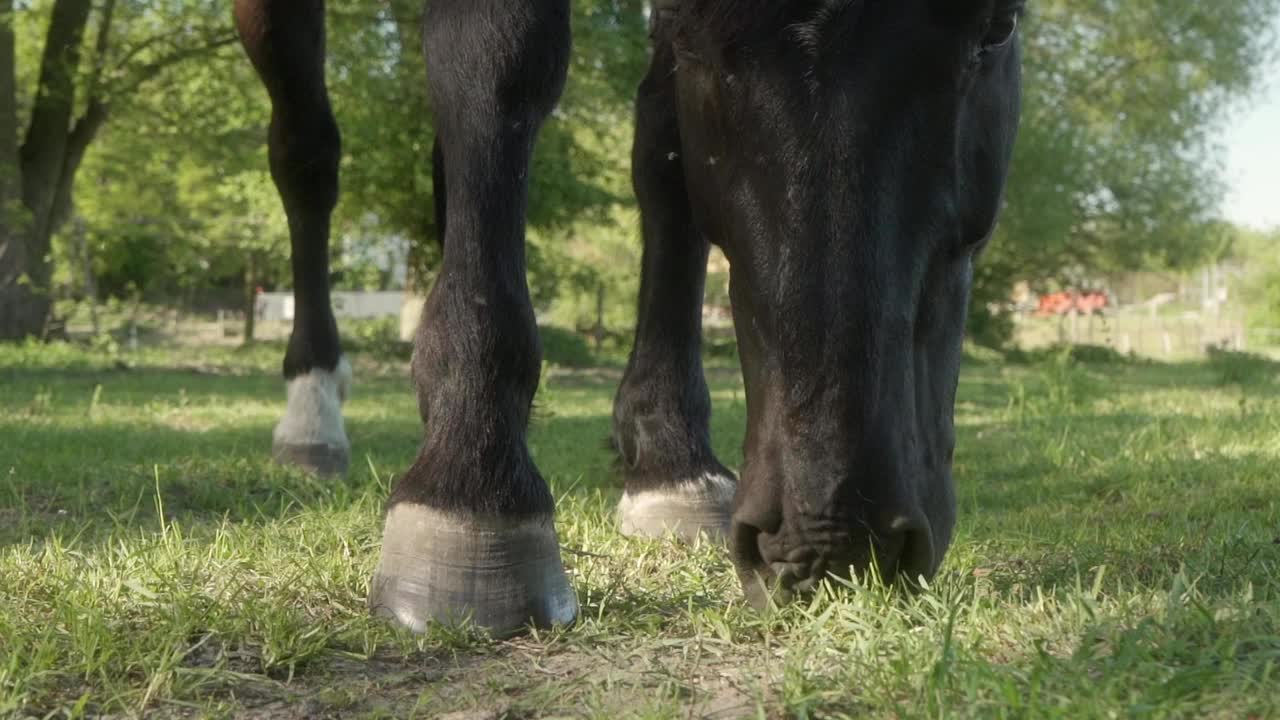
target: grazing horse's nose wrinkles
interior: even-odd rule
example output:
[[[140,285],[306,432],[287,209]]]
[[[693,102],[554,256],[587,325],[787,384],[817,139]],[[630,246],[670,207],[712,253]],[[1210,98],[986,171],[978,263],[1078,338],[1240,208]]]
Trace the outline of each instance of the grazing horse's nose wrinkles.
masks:
[[[754,524],[749,516],[740,511],[734,518],[730,539],[730,548],[749,601],[757,607],[784,603],[815,590],[822,581],[831,578],[848,579],[855,576],[865,580],[875,578],[887,583],[901,581],[914,585],[920,577],[932,575],[935,565],[932,531],[922,510],[909,508],[884,514],[885,521],[873,523],[855,519],[837,519],[785,513],[778,522]]]

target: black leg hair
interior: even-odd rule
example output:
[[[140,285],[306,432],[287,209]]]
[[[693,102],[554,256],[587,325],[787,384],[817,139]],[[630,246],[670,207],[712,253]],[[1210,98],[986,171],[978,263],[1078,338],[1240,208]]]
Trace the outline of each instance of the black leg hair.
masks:
[[[269,141],[270,169],[288,216],[295,301],[295,320],[283,365],[285,378],[290,379],[316,368],[334,370],[342,353],[330,298],[328,249],[331,213],[337,201],[340,134],[330,106],[324,79],[325,37],[323,0],[235,0],[235,16],[242,42],[270,95],[272,107]]]

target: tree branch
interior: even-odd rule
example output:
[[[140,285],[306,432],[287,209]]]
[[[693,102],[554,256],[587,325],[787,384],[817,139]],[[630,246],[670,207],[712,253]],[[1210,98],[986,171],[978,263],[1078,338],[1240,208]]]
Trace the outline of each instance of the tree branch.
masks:
[[[88,97],[86,109],[83,115],[76,119],[62,143],[61,157],[49,161],[56,164],[57,174],[51,178],[51,187],[44,189],[47,196],[47,211],[43,220],[41,231],[45,238],[58,230],[70,216],[72,203],[72,191],[75,175],[92,140],[107,119],[109,109],[101,96],[101,80],[111,39],[111,27],[117,0],[105,0],[101,13],[94,44],[93,69],[87,81],[86,92]]]
[[[145,39],[135,44],[123,53],[119,59],[113,65],[114,70],[119,71],[127,67],[134,57],[156,44],[168,40],[172,39],[172,32],[165,32]]]
[[[85,112],[77,121],[68,135],[61,172],[50,210],[50,228],[55,231],[70,217],[72,206],[72,191],[76,173],[91,142],[108,118],[109,106],[99,98],[92,98]]]
[[[88,83],[88,97],[96,98],[101,85],[103,70],[106,64],[106,56],[109,49],[111,37],[110,32],[117,0],[105,0],[95,45],[95,53],[93,63],[93,70]]]
[[[238,38],[234,32],[228,32],[213,37],[203,44],[184,48],[180,48],[154,61],[141,66],[136,72],[131,82],[121,86],[120,90],[126,94],[133,92],[171,66],[185,61],[203,56],[236,42]]]

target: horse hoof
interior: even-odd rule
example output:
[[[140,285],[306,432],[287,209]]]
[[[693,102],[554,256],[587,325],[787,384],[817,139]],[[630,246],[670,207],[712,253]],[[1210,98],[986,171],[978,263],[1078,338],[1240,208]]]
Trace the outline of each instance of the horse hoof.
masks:
[[[432,623],[452,625],[468,621],[498,637],[514,635],[529,626],[546,628],[573,623],[577,613],[577,601],[561,564],[558,540],[551,516],[507,521],[495,518],[470,519],[403,502],[393,507],[387,515],[380,561],[372,581],[369,603],[371,611],[415,632],[422,632]]]
[[[285,414],[273,432],[272,457],[281,464],[297,466],[317,475],[327,477],[344,475],[349,470],[350,446],[345,430],[341,407],[348,394],[353,370],[344,356],[332,371],[316,368],[287,381],[288,402]]]
[[[699,478],[675,485],[642,491],[635,494],[625,493],[618,506],[621,533],[628,536],[651,537],[673,536],[683,541],[694,543],[704,537],[721,542],[729,532],[731,504],[736,486],[734,479],[720,474],[706,474]]]
[[[321,477],[340,477],[348,473],[350,454],[348,447],[320,444],[294,444],[273,442],[272,457],[279,464],[298,467],[306,471]]]

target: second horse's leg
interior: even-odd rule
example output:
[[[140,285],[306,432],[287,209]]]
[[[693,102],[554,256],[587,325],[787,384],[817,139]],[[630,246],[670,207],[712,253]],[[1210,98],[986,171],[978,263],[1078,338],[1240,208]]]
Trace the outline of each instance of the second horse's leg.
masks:
[[[330,298],[328,249],[330,216],[337,199],[340,137],[327,97],[324,74],[325,42],[323,1],[236,0],[235,19],[244,47],[269,92],[272,104],[269,144],[270,171],[283,201],[289,225],[296,315],[283,364],[288,396],[286,413],[273,432],[273,457],[323,475],[344,474],[349,466],[350,449],[341,412],[351,378],[351,367],[342,355]]]
[[[736,480],[711,451],[709,424],[711,404],[701,362],[702,302],[709,245],[695,226],[686,191],[675,102],[674,58],[663,16],[655,18],[655,48],[649,71],[639,90],[636,106],[636,134],[633,152],[633,180],[641,211],[644,251],[635,344],[614,404],[614,444],[623,468],[627,488],[619,508],[621,530],[627,534],[658,536],[670,532],[689,540],[701,534],[720,535],[726,532]]]

